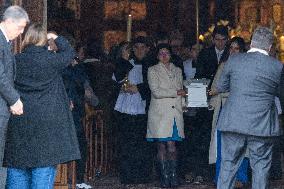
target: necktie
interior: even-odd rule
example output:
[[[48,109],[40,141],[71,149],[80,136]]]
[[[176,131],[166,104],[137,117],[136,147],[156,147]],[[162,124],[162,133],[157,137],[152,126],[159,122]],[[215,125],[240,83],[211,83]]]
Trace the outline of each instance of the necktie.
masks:
[[[8,41],[8,45],[10,49],[11,53],[13,50],[13,48],[12,41]]]
[[[218,63],[220,62],[221,56],[222,54],[219,50],[217,53],[216,51]]]

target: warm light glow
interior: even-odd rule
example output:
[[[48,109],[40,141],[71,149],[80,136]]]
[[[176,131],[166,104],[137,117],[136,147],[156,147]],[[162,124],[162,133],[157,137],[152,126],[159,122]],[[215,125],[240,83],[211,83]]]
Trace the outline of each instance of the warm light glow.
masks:
[[[199,40],[204,41],[204,39],[205,39],[203,35],[199,35]]]
[[[281,36],[279,39],[280,46],[279,44],[280,48],[280,52],[281,50],[283,53],[284,49],[284,36]]]

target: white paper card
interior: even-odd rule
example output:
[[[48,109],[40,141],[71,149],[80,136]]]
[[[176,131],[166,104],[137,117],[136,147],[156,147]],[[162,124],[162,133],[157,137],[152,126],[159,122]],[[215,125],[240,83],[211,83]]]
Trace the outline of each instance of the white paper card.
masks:
[[[186,86],[188,90],[187,107],[208,107],[207,98],[206,89],[207,91],[207,85],[206,85],[202,83],[191,83],[190,85]]]

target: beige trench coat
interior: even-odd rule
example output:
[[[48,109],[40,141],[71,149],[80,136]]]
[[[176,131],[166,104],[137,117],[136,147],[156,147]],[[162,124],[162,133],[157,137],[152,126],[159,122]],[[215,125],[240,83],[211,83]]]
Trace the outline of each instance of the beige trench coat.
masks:
[[[216,95],[211,98],[209,104],[214,110],[212,123],[211,136],[209,151],[209,164],[213,164],[216,163],[217,155],[217,141],[216,130],[217,122],[221,108],[222,104],[223,106],[225,102],[229,94],[230,93],[221,93]],[[211,86],[211,90],[216,90],[216,86],[219,79],[223,70],[224,66],[225,63],[223,61],[218,67],[218,69],[216,73],[213,81]]]
[[[182,107],[185,106],[185,101],[183,97],[177,96],[177,90],[182,89],[183,87],[183,82],[182,73],[181,69],[175,66],[171,62],[169,71],[162,63],[158,64],[153,66],[148,69],[148,79],[149,85],[151,92],[151,100],[149,109],[148,113],[147,138],[164,138],[171,137],[173,132],[173,127],[174,119],[176,120],[176,124],[178,129],[178,133],[180,137],[184,138],[184,124]]]

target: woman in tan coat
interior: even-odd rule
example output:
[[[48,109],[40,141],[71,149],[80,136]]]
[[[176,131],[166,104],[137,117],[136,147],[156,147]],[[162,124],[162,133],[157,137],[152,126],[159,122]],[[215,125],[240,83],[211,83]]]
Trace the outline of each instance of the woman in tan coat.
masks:
[[[161,187],[167,187],[171,186],[174,187],[178,185],[178,181],[176,171],[177,162],[176,161],[177,156],[176,147],[176,141],[180,141],[184,138],[183,107],[186,105],[183,97],[187,94],[183,89],[182,70],[170,62],[171,52],[169,45],[165,44],[161,44],[157,47],[158,53],[157,57],[159,61],[157,65],[150,67],[148,71],[148,80],[151,93],[151,100],[148,115],[147,140],[150,141],[157,141],[158,151],[158,159],[160,163],[161,177]]]

